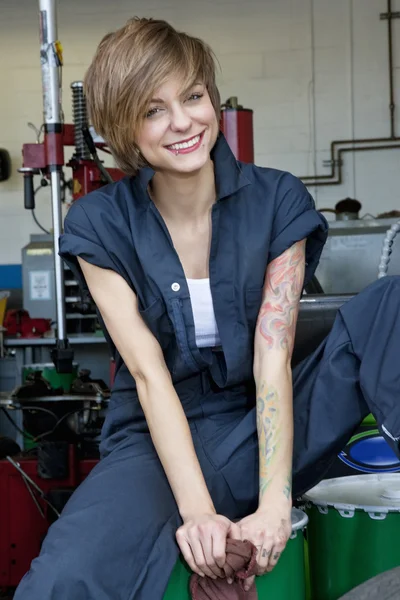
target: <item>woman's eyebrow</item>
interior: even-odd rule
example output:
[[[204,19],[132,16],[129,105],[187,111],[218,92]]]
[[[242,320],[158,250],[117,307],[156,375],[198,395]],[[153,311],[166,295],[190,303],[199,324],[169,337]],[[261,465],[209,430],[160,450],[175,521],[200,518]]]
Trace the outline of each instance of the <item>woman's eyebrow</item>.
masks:
[[[188,93],[192,88],[196,86],[203,85],[203,83],[199,81],[200,82],[195,82],[191,84],[181,92],[180,93],[181,97],[182,96]],[[166,102],[161,98],[152,98],[150,101],[150,103],[160,103],[164,104]]]

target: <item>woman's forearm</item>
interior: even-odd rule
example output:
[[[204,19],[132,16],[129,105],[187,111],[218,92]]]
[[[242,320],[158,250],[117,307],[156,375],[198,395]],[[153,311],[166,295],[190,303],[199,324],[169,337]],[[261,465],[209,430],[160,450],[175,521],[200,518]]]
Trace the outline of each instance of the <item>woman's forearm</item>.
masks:
[[[153,371],[151,379],[141,378],[136,379],[138,393],[145,415],[153,442],[176,500],[180,514],[185,521],[198,514],[215,513],[213,503],[205,482],[195,450],[189,426],[180,401],[173,386],[168,372],[161,367],[158,376]]]
[[[255,337],[254,375],[257,392],[257,424],[259,440],[260,468],[260,503],[265,502],[272,495],[283,498],[282,494],[289,500],[291,496],[291,479],[293,436],[293,399],[291,363],[299,304],[304,279],[305,265],[305,240],[296,243],[270,264],[267,269],[263,300],[260,310]]]
[[[160,346],[139,315],[137,296],[120,275],[110,270],[100,268],[78,258],[91,293],[102,316],[106,327],[129,371],[135,380],[140,402],[144,412],[155,447],[166,474],[181,514],[184,519],[207,512],[215,512],[195,451],[189,427],[182,406],[174,388]],[[114,309],[118,302],[118,311]]]
[[[271,497],[275,497],[290,500],[291,496],[291,485],[293,438],[292,382],[290,367],[283,365],[271,373],[269,368],[261,369],[256,385],[257,395],[257,427],[259,443],[259,478],[260,484],[259,501],[260,505],[267,503]]]

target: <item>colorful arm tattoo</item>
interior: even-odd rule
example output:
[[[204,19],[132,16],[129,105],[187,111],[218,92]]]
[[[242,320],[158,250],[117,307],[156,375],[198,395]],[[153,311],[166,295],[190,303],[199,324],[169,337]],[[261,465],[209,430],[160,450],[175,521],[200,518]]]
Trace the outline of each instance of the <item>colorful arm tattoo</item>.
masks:
[[[265,283],[263,300],[258,319],[258,328],[269,349],[277,349],[288,350],[292,355],[299,302],[304,280],[304,256],[305,240],[295,244],[280,256],[270,263],[267,272]]]
[[[292,484],[292,471],[291,468],[289,474],[287,477],[286,484],[285,484],[283,492],[286,498],[289,499],[291,494]]]
[[[295,244],[269,265],[265,281],[263,303],[260,310],[257,326],[260,335],[259,339],[267,350],[282,351],[290,359],[293,349],[299,302],[303,286],[305,262],[305,240]],[[277,468],[276,464],[280,459],[280,451],[285,434],[285,412],[282,408],[282,396],[288,386],[280,390],[279,384],[275,380],[274,385],[265,380],[265,376],[261,373],[264,379],[260,382],[256,382],[258,390],[257,401],[257,426],[259,442],[260,470],[260,500],[272,481],[273,475]],[[286,498],[290,498],[292,485],[291,464],[282,466],[287,469],[286,473],[280,474],[283,482],[282,492]]]
[[[281,439],[280,407],[276,390],[267,386],[265,381],[261,386],[257,399],[257,427],[259,444],[260,464],[260,469],[259,473],[260,481],[260,497],[264,494],[271,481],[269,474],[269,469],[275,458]]]

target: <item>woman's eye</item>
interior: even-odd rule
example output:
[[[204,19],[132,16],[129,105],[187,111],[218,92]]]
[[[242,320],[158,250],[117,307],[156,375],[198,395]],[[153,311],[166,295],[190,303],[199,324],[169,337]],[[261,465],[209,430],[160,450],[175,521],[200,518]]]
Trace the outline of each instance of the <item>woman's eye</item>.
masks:
[[[151,108],[146,114],[146,118],[150,118],[159,112],[162,109],[156,108]]]
[[[192,94],[189,98],[189,100],[198,100],[202,98],[204,94],[200,93],[196,93]]]

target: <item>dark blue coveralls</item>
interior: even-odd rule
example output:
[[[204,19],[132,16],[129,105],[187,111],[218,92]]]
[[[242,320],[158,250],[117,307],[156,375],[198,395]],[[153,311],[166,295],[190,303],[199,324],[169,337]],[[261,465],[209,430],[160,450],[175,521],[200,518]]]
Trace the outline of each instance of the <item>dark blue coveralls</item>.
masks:
[[[213,150],[217,193],[217,201],[212,210],[212,234],[209,271],[215,314],[221,340],[221,349],[197,349],[189,292],[181,264],[166,227],[146,190],[154,171],[146,167],[134,178],[128,178],[88,195],[71,206],[59,250],[77,276],[83,280],[76,257],[119,273],[137,293],[141,316],[160,343],[177,392],[187,416],[197,454],[217,512],[233,519],[252,513],[258,505],[258,449],[256,429],[254,381],[252,371],[254,334],[267,264],[300,239],[307,238],[306,281],[314,274],[327,234],[327,221],[315,210],[313,200],[301,182],[288,173],[238,163],[221,134]],[[174,536],[181,521],[173,495],[150,438],[133,379],[114,347],[118,368],[100,445],[102,460],[70,499],[60,519],[51,527],[40,554],[18,588],[14,600],[161,600],[179,551]],[[400,278],[382,279],[341,308],[330,335],[314,353],[294,369],[294,495],[302,493],[321,479],[335,454],[341,450],[364,417],[372,411],[388,441],[398,453],[400,376]]]

